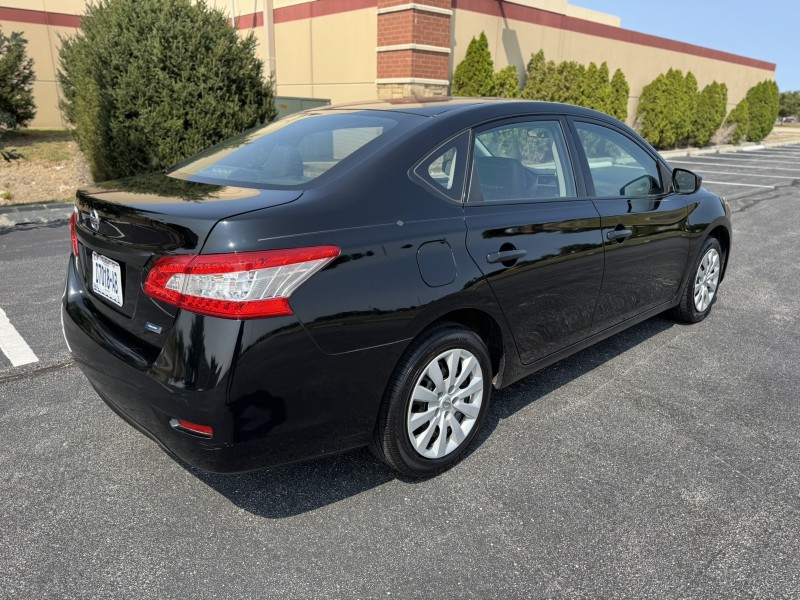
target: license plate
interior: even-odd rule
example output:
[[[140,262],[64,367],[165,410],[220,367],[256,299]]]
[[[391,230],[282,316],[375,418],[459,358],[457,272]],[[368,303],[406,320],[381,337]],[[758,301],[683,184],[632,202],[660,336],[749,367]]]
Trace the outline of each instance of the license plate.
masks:
[[[93,262],[93,275],[92,288],[95,293],[119,306],[123,306],[123,300],[121,270],[119,263],[95,252],[92,253]]]

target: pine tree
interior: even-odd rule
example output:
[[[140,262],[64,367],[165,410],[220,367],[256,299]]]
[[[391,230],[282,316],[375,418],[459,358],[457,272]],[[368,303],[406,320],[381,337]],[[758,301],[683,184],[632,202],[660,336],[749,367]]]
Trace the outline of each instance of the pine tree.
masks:
[[[521,93],[520,86],[519,75],[515,66],[510,65],[494,74],[494,80],[495,92],[497,96],[507,98],[521,98]]]
[[[678,138],[681,145],[688,145],[692,136],[693,128],[697,115],[699,95],[696,77],[689,71],[684,78],[683,87],[683,91],[685,107],[685,113],[681,116],[677,125],[679,132]]]
[[[692,144],[698,147],[702,147],[708,144],[714,134],[720,127],[725,117],[727,102],[727,86],[714,81],[701,91],[698,98],[698,105],[693,125],[691,140]]]
[[[95,180],[115,178],[163,169],[238,132],[275,118],[272,80],[264,81],[262,63],[256,56],[257,40],[252,34],[241,40],[221,10],[208,7],[203,0],[99,0],[89,4],[77,34],[62,40],[58,78],[63,92],[62,109],[67,120],[75,129],[75,136],[89,163]]]
[[[611,94],[609,114],[623,122],[627,119],[627,113],[628,99],[630,90],[625,75],[620,69],[616,69],[611,80]]]
[[[522,92],[522,97],[531,100],[547,100],[548,76],[548,67],[543,50],[532,55],[528,63],[526,71],[526,82]]]
[[[452,91],[452,96],[492,96],[496,95],[493,62],[485,33],[481,32],[477,39],[473,37],[467,49],[465,57],[456,67],[453,78]]]
[[[735,125],[731,133],[730,138],[731,143],[737,144],[746,139],[750,124],[750,118],[748,102],[746,98],[741,100],[728,116],[725,122],[726,125]]]
[[[749,89],[746,96],[749,112],[749,123],[746,136],[752,141],[761,141],[771,132],[780,108],[780,95],[777,84],[773,81],[768,80],[759,83]]]
[[[674,90],[664,74],[660,74],[650,83],[643,88],[640,96],[636,119],[640,134],[655,147],[661,149],[674,146],[677,140],[673,119],[674,110],[673,105],[675,101]],[[681,85],[683,79],[681,75]]]
[[[26,50],[27,42],[20,32],[12,32],[10,36],[5,36],[0,29],[0,121],[8,128],[13,129],[27,126],[30,121],[35,117],[36,108],[33,98],[33,84],[34,78],[33,59],[27,56]]]

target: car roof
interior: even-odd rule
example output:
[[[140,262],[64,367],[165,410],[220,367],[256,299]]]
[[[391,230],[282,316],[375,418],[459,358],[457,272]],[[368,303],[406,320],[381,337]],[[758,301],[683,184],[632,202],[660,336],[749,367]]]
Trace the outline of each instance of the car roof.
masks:
[[[346,103],[312,109],[308,112],[321,113],[332,111],[385,111],[398,112],[428,117],[435,117],[457,112],[461,114],[469,112],[482,113],[508,112],[509,114],[520,113],[568,114],[589,116],[610,119],[607,115],[590,109],[562,103],[503,98],[471,97],[443,97],[413,97]]]

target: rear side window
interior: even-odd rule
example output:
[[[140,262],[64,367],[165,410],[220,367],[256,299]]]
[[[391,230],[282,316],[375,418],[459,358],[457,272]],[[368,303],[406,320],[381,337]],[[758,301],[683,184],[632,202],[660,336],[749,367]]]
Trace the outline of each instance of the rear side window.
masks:
[[[610,128],[585,122],[575,122],[579,139],[587,158],[596,197],[640,197],[661,194],[663,190],[657,162],[637,144],[626,136]]]
[[[431,152],[415,167],[414,172],[416,179],[420,180],[435,194],[457,202],[461,202],[464,186],[467,148],[469,144],[470,132],[466,131],[445,142]]]
[[[507,124],[480,132],[475,137],[470,202],[570,198],[576,197],[576,188],[562,129],[558,121],[533,120]]]
[[[350,158],[388,142],[399,134],[402,129],[395,118],[358,113],[307,115],[285,119],[256,130],[244,133],[199,154],[178,165],[172,173],[176,176],[215,183],[252,187],[271,186],[302,187]]]

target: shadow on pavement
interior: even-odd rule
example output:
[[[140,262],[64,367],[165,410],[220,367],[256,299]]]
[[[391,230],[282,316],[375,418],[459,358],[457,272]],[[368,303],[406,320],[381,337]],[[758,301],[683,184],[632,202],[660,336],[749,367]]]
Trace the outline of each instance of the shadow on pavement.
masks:
[[[273,519],[291,517],[329,505],[396,479],[412,485],[420,481],[401,476],[375,458],[364,448],[346,453],[246,474],[224,475],[209,473],[183,465],[195,476],[239,507],[257,516]],[[676,325],[672,320],[661,316],[655,317],[546,368],[495,394],[484,424],[464,460],[482,444],[502,420],[566,384],[580,377],[652,337]]]

